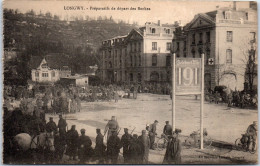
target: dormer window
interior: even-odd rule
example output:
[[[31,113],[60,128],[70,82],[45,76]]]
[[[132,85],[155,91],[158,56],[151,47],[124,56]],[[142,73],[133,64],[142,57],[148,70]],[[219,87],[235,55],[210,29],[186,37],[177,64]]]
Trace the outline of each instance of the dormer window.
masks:
[[[47,63],[43,64],[40,66],[43,68],[47,68],[47,66],[48,68]]]
[[[170,29],[166,29],[166,34],[170,34]]]
[[[248,13],[246,11],[245,16],[246,14],[246,20],[248,20]]]
[[[224,19],[231,19],[231,11],[225,11],[224,14]]]
[[[151,32],[154,33],[156,33],[156,29],[154,28],[152,28]]]

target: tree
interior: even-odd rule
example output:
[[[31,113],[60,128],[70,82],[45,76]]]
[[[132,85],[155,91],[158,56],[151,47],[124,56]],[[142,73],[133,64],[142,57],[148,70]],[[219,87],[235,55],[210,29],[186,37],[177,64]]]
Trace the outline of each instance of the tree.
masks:
[[[251,47],[248,51],[248,56],[249,54],[246,66],[246,72],[245,76],[246,75],[245,79],[248,84],[248,90],[252,92],[254,89],[254,83],[255,79],[257,76],[257,71],[256,60],[255,53],[256,55],[256,50],[254,46],[254,43],[251,43]]]

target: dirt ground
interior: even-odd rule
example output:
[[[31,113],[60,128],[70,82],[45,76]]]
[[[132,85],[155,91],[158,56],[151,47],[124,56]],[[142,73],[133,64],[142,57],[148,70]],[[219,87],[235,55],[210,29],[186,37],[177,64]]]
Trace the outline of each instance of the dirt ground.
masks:
[[[93,142],[93,148],[96,135],[96,128],[100,128],[102,133],[104,132],[104,128],[111,116],[116,116],[116,117],[121,129],[119,135],[120,138],[123,133],[123,128],[128,128],[131,133],[140,135],[142,130],[145,129],[146,125],[154,122],[155,119],[159,121],[157,128],[158,137],[161,135],[166,119],[171,123],[172,111],[172,103],[170,97],[165,95],[145,94],[138,94],[137,100],[124,98],[115,103],[114,101],[106,102],[82,102],[82,107],[81,112],[75,114],[65,115],[70,128],[74,123],[78,131],[82,128],[86,128],[86,135],[90,136]],[[227,108],[227,104],[217,104],[204,102],[204,125],[213,141],[220,142],[224,142],[231,145],[234,144],[236,139],[240,137],[246,130],[248,126],[254,121],[258,121],[258,111],[256,110],[233,108]],[[239,164],[256,163],[258,155],[239,151],[228,148],[220,148],[212,146],[211,147],[201,150],[197,148],[189,148],[183,147],[182,154],[182,162],[186,164]],[[181,140],[184,141],[187,136],[194,131],[200,130],[200,100],[195,100],[195,96],[177,96],[176,101],[176,128],[182,129]],[[161,164],[165,151],[150,150],[149,161],[154,164]],[[54,115],[54,121],[58,123],[58,116]]]

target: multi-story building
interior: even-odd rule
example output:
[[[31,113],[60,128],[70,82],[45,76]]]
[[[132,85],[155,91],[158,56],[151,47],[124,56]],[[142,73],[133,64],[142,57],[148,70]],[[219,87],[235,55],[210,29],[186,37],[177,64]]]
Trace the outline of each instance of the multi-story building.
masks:
[[[158,20],[158,24],[147,22],[144,27],[137,29],[133,29],[127,36],[119,37],[103,41],[101,51],[102,49],[102,65],[101,69],[103,81],[107,80],[115,82],[137,83],[152,82],[161,82],[170,81],[171,65],[171,49],[173,36],[174,26],[166,24],[161,24]]]
[[[32,57],[30,63],[30,67],[32,68],[31,73],[31,77],[33,82],[41,82],[52,83],[57,81],[61,79],[59,78],[67,77],[71,76],[71,70],[69,66],[69,59],[66,55],[58,54],[48,54],[43,58],[38,56]]]
[[[252,45],[256,43],[257,29],[257,11],[249,7],[249,2],[234,2],[233,7],[218,8],[214,11],[204,13],[200,13],[195,16],[192,21],[183,27],[179,27],[176,29],[173,41],[173,52],[175,52],[177,57],[200,57],[203,52],[205,56],[205,88],[213,88],[218,85],[223,85],[232,89],[243,90],[244,87],[246,62],[249,56],[248,52]],[[241,3],[243,7],[242,9]]]

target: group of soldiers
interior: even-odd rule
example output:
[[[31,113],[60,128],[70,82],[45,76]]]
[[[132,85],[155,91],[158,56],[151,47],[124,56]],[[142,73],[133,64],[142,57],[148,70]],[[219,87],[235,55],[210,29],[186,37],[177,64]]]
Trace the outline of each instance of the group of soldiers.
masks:
[[[131,135],[131,133],[129,133],[127,128],[124,128],[124,133],[121,138],[121,141],[118,136],[119,128],[118,122],[116,120],[114,115],[111,119],[107,124],[104,132],[104,136],[108,131],[107,138],[107,153],[110,158],[112,162],[116,164],[118,157],[120,148],[122,147],[123,151],[124,163],[131,164],[148,164],[149,154],[149,150],[155,150],[155,138],[157,134],[157,126],[159,122],[156,119],[153,124],[146,126],[146,130],[142,130],[142,134],[139,136],[136,134]],[[164,126],[163,133],[169,141],[163,163],[168,164],[181,164],[181,155],[180,157],[181,149],[181,144],[178,138],[178,134],[181,130],[172,131],[172,128],[168,121],[166,121],[166,125]]]
[[[79,136],[75,125],[72,125],[70,130],[66,132],[67,124],[65,119],[63,119],[62,115],[59,115],[58,125],[54,122],[52,116],[46,126],[46,131],[55,133],[54,141],[55,151],[55,155],[58,161],[62,162],[64,151],[66,155],[68,155],[70,160],[77,160],[77,155],[80,164],[90,163],[97,160],[99,164],[114,164],[121,163],[122,161],[119,161],[119,155],[121,147],[123,151],[123,162],[125,164],[148,164],[150,150],[155,150],[154,147],[155,136],[157,136],[156,127],[159,121],[155,120],[154,123],[147,127],[146,130],[142,130],[142,134],[139,136],[136,134],[129,133],[128,128],[124,128],[124,133],[120,139],[118,135],[120,128],[115,116],[112,116],[111,120],[109,120],[106,126],[104,132],[104,136],[101,132],[101,129],[96,129],[96,144],[94,148],[92,148],[92,142],[89,136],[86,135],[86,130],[81,128]],[[181,147],[180,141],[178,138],[178,134],[175,130],[173,133],[171,126],[167,120],[164,129],[164,133],[169,140],[164,159],[164,164],[181,163],[181,155],[180,157]],[[105,146],[104,142],[104,137],[107,133],[107,142]]]

